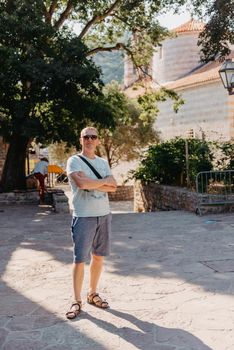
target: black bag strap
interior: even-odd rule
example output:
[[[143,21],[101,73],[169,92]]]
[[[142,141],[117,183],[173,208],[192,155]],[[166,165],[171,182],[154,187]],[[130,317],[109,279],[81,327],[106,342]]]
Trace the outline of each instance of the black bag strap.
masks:
[[[98,179],[102,179],[102,177],[94,167],[89,163],[87,159],[80,155],[77,156],[84,161],[89,167],[91,169]]]

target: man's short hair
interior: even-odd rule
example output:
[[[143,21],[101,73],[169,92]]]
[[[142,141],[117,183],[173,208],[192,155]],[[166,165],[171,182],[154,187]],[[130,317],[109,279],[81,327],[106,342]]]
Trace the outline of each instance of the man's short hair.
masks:
[[[86,135],[86,131],[91,130],[93,130],[98,136],[98,132],[96,128],[91,126],[92,127],[87,127],[81,130],[81,134],[80,135],[81,137],[85,135]]]

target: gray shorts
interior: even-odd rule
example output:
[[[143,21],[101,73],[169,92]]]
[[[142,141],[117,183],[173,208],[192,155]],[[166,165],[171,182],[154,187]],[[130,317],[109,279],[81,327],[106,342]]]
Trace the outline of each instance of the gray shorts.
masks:
[[[111,214],[105,216],[93,217],[73,217],[71,225],[71,235],[73,240],[74,250],[74,262],[78,263],[87,261],[90,257],[90,253],[99,256],[105,256],[109,255],[110,251],[111,220]]]

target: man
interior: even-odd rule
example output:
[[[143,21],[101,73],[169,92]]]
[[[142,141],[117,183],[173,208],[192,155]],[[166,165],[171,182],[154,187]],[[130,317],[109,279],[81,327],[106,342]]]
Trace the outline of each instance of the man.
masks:
[[[49,162],[47,158],[45,157],[44,157],[40,159],[40,160],[36,165],[33,171],[33,175],[35,176],[39,183],[39,190],[40,204],[44,204],[45,198],[45,178],[48,177],[48,164]]]
[[[80,141],[82,148],[80,155],[84,158],[95,168],[102,178],[99,180],[89,166],[77,155],[70,157],[67,163],[67,173],[72,192],[73,216],[71,230],[74,248],[73,280],[74,300],[69,311],[65,314],[68,319],[73,319],[80,313],[82,304],[81,297],[81,293],[84,275],[84,264],[86,260],[90,258],[91,252],[89,293],[87,295],[87,302],[101,308],[106,308],[110,305],[102,299],[97,292],[97,287],[101,274],[103,265],[104,257],[109,254],[110,244],[111,222],[111,216],[108,196],[107,192],[115,192],[117,187],[116,181],[111,174],[107,161],[95,155],[96,148],[99,144],[98,133],[96,129],[92,127],[87,127],[81,131]]]

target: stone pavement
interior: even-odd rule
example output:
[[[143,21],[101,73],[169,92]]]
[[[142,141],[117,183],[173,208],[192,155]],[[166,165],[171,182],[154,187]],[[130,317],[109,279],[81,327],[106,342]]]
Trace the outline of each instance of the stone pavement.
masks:
[[[160,350],[234,350],[234,216],[229,214],[198,217],[193,214],[179,211],[148,213],[124,213],[124,202],[120,208],[115,207],[113,218],[113,244],[112,255],[107,259],[104,274],[100,286],[100,292],[110,303],[111,307],[108,311],[101,310],[85,303],[80,317],[72,321],[67,320],[64,315],[72,298],[71,274],[72,250],[69,230],[70,214],[54,214],[49,207],[19,206],[0,208],[0,268],[1,272],[0,297],[0,350],[131,350],[135,349]],[[88,285],[87,266],[83,293],[84,299]]]

